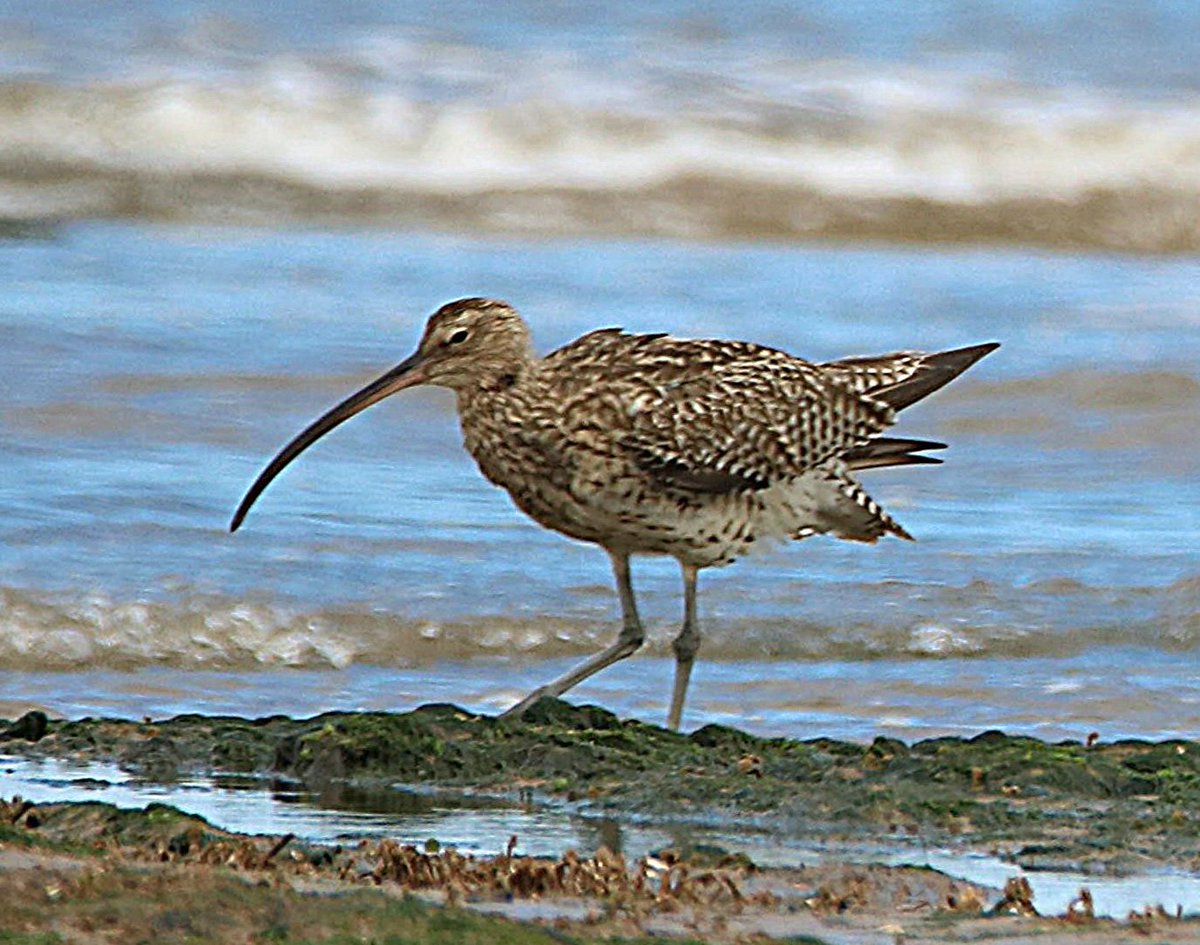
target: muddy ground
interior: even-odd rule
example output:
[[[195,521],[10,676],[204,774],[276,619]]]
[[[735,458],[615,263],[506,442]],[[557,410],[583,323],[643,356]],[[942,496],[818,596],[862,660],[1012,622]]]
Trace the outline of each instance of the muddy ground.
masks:
[[[35,713],[0,725],[0,754],[111,762],[156,783],[197,775],[244,774],[292,780],[318,792],[397,784],[490,792],[540,804],[642,815],[664,822],[737,824],[832,844],[906,839],[993,852],[1028,868],[1058,868],[1103,874],[1200,865],[1200,742],[1048,742],[988,732],[971,739],[941,738],[910,744],[880,737],[868,746],[829,740],[764,739],[713,725],[684,736],[592,708],[545,699],[519,721],[504,721],[437,704],[403,714],[329,714],[303,720],[184,716],[163,721],[47,720]],[[489,860],[402,846],[382,837],[351,848],[310,847],[286,838],[236,836],[162,805],[134,812],[99,804],[48,805],[8,796],[0,813],[0,942],[223,941],[586,942],[665,935],[698,941],[735,941],[761,935],[843,942],[998,940],[1200,941],[1200,922],[1175,917],[1168,883],[1162,890],[1163,904],[1116,922],[1091,918],[1082,899],[1069,917],[1038,917],[1020,889],[986,890],[926,869],[826,865],[786,871],[757,869],[736,851],[672,850],[631,863],[612,855],[537,860],[522,856],[518,847]]]

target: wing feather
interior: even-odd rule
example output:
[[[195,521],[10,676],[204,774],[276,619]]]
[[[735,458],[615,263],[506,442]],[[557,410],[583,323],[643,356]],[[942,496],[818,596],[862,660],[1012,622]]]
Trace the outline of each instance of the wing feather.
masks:
[[[567,393],[560,406],[566,427],[594,447],[601,440],[624,452],[643,470],[663,484],[686,491],[711,493],[763,488],[776,481],[798,477],[880,433],[895,420],[893,408],[822,367],[777,350],[743,342],[674,339],[668,336],[631,335],[608,330],[595,332],[548,356],[545,363],[560,379],[559,388]]]

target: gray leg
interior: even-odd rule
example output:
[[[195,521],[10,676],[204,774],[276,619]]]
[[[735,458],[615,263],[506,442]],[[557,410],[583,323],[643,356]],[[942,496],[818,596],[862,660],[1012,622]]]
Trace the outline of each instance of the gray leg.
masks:
[[[695,656],[699,648],[701,639],[696,616],[696,588],[698,568],[680,563],[684,582],[684,623],[672,646],[676,656],[676,671],[672,699],[668,717],[668,727],[673,730],[679,730],[683,706]]]
[[[580,682],[612,664],[631,655],[641,646],[644,640],[644,631],[638,615],[631,582],[629,555],[609,551],[612,564],[622,611],[622,629],[616,641],[607,648],[584,662],[560,678],[537,689],[500,716],[504,718],[517,717],[524,713],[531,705],[544,696],[560,696]]]

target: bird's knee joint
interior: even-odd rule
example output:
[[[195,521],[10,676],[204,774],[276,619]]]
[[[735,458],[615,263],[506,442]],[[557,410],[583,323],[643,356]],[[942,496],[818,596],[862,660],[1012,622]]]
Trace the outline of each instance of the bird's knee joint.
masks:
[[[682,633],[674,641],[672,645],[677,661],[684,662],[692,662],[700,647],[700,634],[694,633]]]
[[[639,625],[624,625],[618,638],[618,643],[623,646],[631,648],[631,652],[641,647],[644,641],[644,629]]]

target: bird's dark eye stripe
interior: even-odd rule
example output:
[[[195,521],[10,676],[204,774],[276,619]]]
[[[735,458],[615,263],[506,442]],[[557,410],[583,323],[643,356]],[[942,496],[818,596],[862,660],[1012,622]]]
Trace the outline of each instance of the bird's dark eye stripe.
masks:
[[[467,340],[469,333],[467,329],[459,329],[450,335],[446,342],[449,344],[458,344]]]

